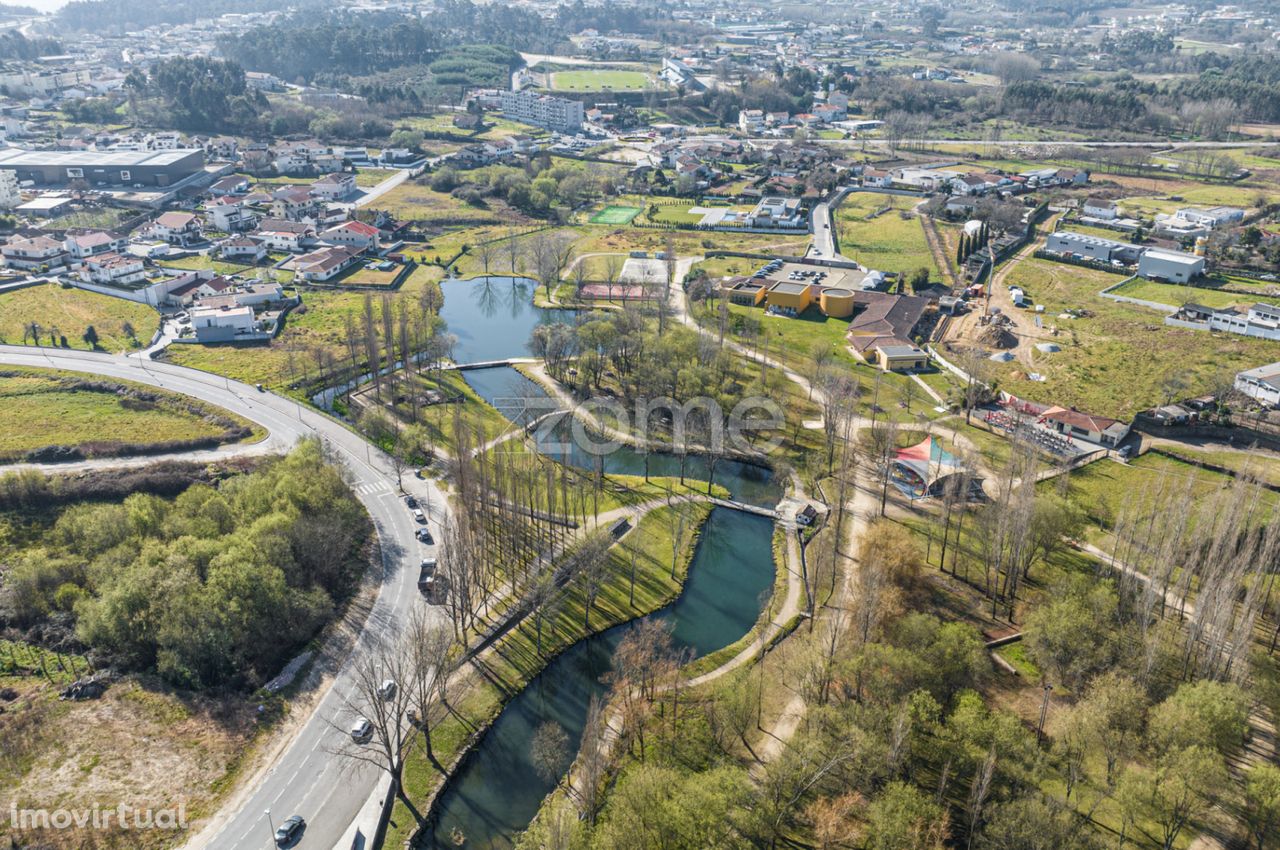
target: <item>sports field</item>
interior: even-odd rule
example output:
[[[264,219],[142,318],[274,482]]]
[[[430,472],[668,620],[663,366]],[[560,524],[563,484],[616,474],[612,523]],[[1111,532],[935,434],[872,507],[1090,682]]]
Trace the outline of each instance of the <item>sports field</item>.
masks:
[[[638,207],[615,205],[609,205],[592,216],[589,221],[594,224],[616,225],[627,224],[643,211]]]
[[[651,87],[648,75],[642,71],[620,70],[577,70],[573,71],[559,71],[551,74],[551,89],[558,91],[583,91],[624,90],[639,91]]]

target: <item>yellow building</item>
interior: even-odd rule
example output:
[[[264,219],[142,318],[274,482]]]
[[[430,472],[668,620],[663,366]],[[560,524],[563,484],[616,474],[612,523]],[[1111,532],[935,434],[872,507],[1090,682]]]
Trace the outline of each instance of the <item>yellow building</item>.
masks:
[[[820,308],[825,315],[835,318],[847,318],[852,316],[855,306],[855,300],[854,295],[850,290],[837,288],[828,288],[823,290],[819,298]]]
[[[912,371],[926,368],[929,363],[929,357],[927,353],[918,347],[912,344],[901,342],[897,344],[879,344],[875,346],[876,361],[880,368],[887,371],[900,372]]]
[[[804,312],[813,302],[813,288],[811,284],[806,283],[783,281],[775,284],[767,290],[765,301],[768,307],[776,310],[787,311],[793,311],[797,315]]]

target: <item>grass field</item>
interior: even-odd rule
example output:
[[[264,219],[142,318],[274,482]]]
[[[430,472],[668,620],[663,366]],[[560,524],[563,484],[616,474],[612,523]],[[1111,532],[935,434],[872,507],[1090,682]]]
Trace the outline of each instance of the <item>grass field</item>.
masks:
[[[623,225],[628,224],[644,210],[638,207],[614,205],[609,205],[592,216],[589,221],[594,224],[611,225]]]
[[[838,233],[840,253],[870,268],[888,272],[911,272],[921,267],[929,269],[932,279],[940,279],[940,272],[929,249],[921,223],[914,216],[904,218],[901,213],[915,205],[916,199],[865,192],[851,193],[836,211],[836,226]],[[886,207],[888,211],[870,218],[874,213]]]
[[[506,221],[510,218],[504,214],[505,206],[494,203],[488,208],[472,206],[448,194],[432,190],[428,185],[407,181],[379,197],[371,207],[389,212],[402,220],[444,225],[465,225],[498,224]]]
[[[1280,299],[1259,294],[1255,295],[1224,291],[1210,288],[1161,283],[1149,280],[1135,279],[1112,291],[1113,294],[1177,306],[1190,302],[1201,304],[1208,307],[1223,308],[1238,305],[1245,305],[1261,301],[1276,304]]]
[[[159,316],[151,307],[119,298],[50,284],[0,294],[0,343],[21,344],[24,338],[23,327],[35,321],[41,328],[40,342],[48,345],[48,335],[66,336],[69,347],[77,349],[91,349],[82,337],[89,326],[94,327],[99,339],[99,347],[112,353],[135,347],[134,339],[124,332],[125,324],[132,326],[138,344],[146,344],[158,328]]]
[[[1063,351],[1045,356],[1035,352],[1031,369],[1046,377],[1044,382],[1027,380],[1028,367],[1016,361],[996,368],[1001,389],[1033,400],[1073,406],[1096,414],[1127,419],[1140,410],[1165,402],[1169,392],[1181,397],[1204,392],[1225,375],[1277,359],[1273,342],[1231,334],[1219,334],[1165,326],[1162,313],[1135,305],[1118,303],[1097,295],[1100,290],[1118,281],[1113,274],[1031,258],[1017,263],[1005,282],[1023,287],[1038,304],[1045,304],[1044,335],[1062,346]],[[1083,308],[1094,314],[1086,318],[1058,319],[1060,313],[1069,308]],[[1215,292],[1196,290],[1196,298]],[[1058,336],[1048,337],[1054,325]]]
[[[551,89],[557,91],[567,91],[588,92],[608,90],[621,91],[638,91],[657,87],[651,84],[649,75],[641,71],[619,70],[587,70],[559,71],[551,74]]]
[[[184,397],[121,381],[109,382],[122,388],[133,388],[160,399],[146,403],[121,397],[112,391],[92,390],[77,385],[93,376],[61,371],[7,369],[0,373],[0,459],[17,459],[30,450],[56,445],[86,447],[87,453],[93,454],[92,446],[115,443],[141,446],[162,442],[213,438],[225,433],[229,425],[250,426],[248,422],[219,409]]]

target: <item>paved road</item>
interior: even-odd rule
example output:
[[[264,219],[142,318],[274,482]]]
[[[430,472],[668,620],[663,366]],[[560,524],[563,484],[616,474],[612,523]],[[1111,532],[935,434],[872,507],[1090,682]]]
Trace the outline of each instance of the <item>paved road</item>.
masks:
[[[828,259],[846,259],[836,254],[834,234],[834,218],[828,203],[822,202],[814,206],[811,215],[811,226],[813,233],[813,239],[808,254]]]
[[[367,190],[354,202],[354,207],[365,207],[383,195],[405,182],[409,177],[410,169],[404,168]]]
[[[424,552],[414,537],[416,526],[400,498],[393,468],[388,460],[356,434],[324,416],[274,394],[257,392],[253,387],[196,370],[98,353],[0,345],[0,364],[64,368],[138,382],[193,396],[223,407],[270,430],[269,444],[283,449],[305,436],[319,436],[339,455],[350,472],[351,486],[375,523],[383,555],[384,579],[364,630],[344,667],[333,678],[318,707],[256,787],[241,792],[207,827],[188,842],[188,848],[265,848],[271,846],[266,810],[275,824],[295,813],[306,818],[309,827],[296,847],[332,849],[374,790],[380,772],[368,766],[356,767],[328,751],[339,742],[329,720],[348,725],[349,718],[336,716],[342,695],[351,692],[351,664],[369,651],[374,636],[403,621],[413,606],[424,604],[416,586],[418,561]],[[442,518],[446,502],[432,483],[408,477],[405,486],[431,505],[433,521]],[[100,465],[118,465],[119,461],[104,461]]]
[[[1171,149],[1200,148],[1250,148],[1272,146],[1274,142],[1263,139],[1230,142],[1157,140],[1140,142],[1066,139],[1054,140],[1010,140],[990,141],[979,139],[930,138],[926,139],[897,139],[897,145],[901,147],[935,145],[986,145],[996,148],[1014,148],[1018,147],[1037,148],[1079,147],[1092,148],[1142,148]],[[810,139],[807,143],[825,146],[842,147],[859,147],[869,144],[888,144],[884,140],[876,137],[853,139]],[[726,133],[688,136],[682,140],[689,143],[723,140],[730,137]],[[753,136],[752,141],[774,144],[779,140]]]

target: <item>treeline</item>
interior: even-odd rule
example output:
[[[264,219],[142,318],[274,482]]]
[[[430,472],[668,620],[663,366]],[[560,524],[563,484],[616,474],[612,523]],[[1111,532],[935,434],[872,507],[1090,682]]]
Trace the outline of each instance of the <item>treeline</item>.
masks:
[[[203,132],[253,131],[259,127],[268,104],[263,94],[248,87],[243,68],[234,62],[200,57],[181,57],[159,61],[146,74],[136,69],[125,79],[125,86],[139,111],[145,115],[149,110],[151,122],[183,130]]]
[[[1237,115],[1239,119],[1269,122],[1280,121],[1280,63],[1270,57],[1250,56],[1239,59],[1224,68],[1213,68],[1203,71],[1197,79],[1172,82],[1164,91],[1165,97],[1176,103],[1227,100],[1237,105]]]
[[[1113,88],[1089,88],[1057,85],[1038,81],[1020,81],[1007,86],[1003,96],[1003,106],[1005,114],[1029,116],[1035,123],[1046,121],[1090,127],[1110,127],[1130,124],[1143,116],[1147,110],[1142,98],[1135,92],[1117,90]]]
[[[485,208],[490,199],[498,199],[531,216],[545,217],[558,207],[572,209],[594,200],[614,189],[615,179],[604,166],[556,163],[553,167],[548,156],[533,157],[526,168],[496,166],[477,172],[460,171],[447,166],[436,171],[430,178],[430,186],[434,191],[447,192],[473,206]]]
[[[19,30],[9,30],[0,35],[0,60],[28,60],[35,59],[41,56],[62,54],[63,50],[62,42],[54,38],[38,38],[28,39]]]
[[[78,639],[112,662],[134,669],[153,670],[175,685],[192,688],[258,686],[274,675],[331,617],[359,579],[361,551],[369,534],[368,518],[317,442],[307,442],[256,472],[229,478],[217,486],[195,483],[172,500],[137,492],[118,503],[75,505],[62,513],[36,546],[19,552],[6,566],[0,609],[7,624],[27,629],[53,619],[72,620]]]
[[[335,14],[316,22],[313,15],[295,16],[273,24],[255,27],[241,34],[218,39],[221,54],[249,69],[273,74],[287,80],[310,79],[319,73],[361,75],[426,61],[441,46],[440,30],[416,17],[367,15],[353,17]]]

